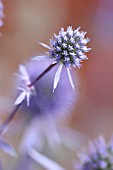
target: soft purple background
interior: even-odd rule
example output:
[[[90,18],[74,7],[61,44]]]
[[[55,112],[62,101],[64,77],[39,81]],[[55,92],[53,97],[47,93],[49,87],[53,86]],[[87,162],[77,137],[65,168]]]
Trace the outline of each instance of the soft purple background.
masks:
[[[4,25],[1,29],[2,35],[0,38],[0,92],[1,96],[0,103],[1,118],[4,119],[7,115],[3,113],[8,113],[11,108],[10,104],[13,100],[13,95],[12,90],[14,78],[13,76],[16,71],[17,73],[18,65],[21,63],[25,62],[32,57],[37,55],[46,50],[40,46],[37,42],[43,42],[49,44],[49,39],[52,37],[53,33],[58,33],[59,29],[62,27],[66,28],[67,26],[71,25],[75,28],[81,26],[82,31],[88,31],[87,36],[91,38],[91,42],[89,43],[89,47],[93,47],[91,51],[88,55],[89,60],[84,62],[83,61],[83,66],[80,70],[76,68],[76,70],[79,75],[79,97],[76,106],[74,106],[74,110],[71,114],[70,119],[67,120],[67,124],[89,137],[92,138],[96,137],[102,133],[108,138],[111,136],[113,127],[113,58],[113,1],[111,0],[51,0],[4,0],[5,10],[4,9],[5,16],[4,21]],[[6,98],[2,99],[3,95]],[[2,123],[2,119],[0,121]]]

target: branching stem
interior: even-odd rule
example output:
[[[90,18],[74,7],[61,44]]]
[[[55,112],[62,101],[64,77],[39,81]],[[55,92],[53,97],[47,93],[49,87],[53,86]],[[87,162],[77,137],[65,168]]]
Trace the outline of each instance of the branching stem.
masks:
[[[10,113],[8,118],[4,121],[0,127],[0,134],[2,134],[6,128],[7,126],[12,120],[16,114],[20,107],[24,102],[25,101],[21,102],[20,104],[14,106],[14,108],[12,112]],[[30,87],[34,85],[35,85],[35,83],[39,80],[48,72],[58,63],[53,63],[45,69],[33,82],[30,82],[32,83],[28,86]]]

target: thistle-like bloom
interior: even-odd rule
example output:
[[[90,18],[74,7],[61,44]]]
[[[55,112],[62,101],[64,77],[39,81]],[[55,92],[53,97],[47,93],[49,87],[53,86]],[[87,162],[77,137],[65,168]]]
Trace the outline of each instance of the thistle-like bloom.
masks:
[[[107,144],[106,144],[104,139],[101,135],[101,137],[99,137],[99,139],[92,143],[90,143],[90,148],[89,153],[86,154],[82,153],[79,155],[80,159],[80,164],[74,169],[81,170],[113,170],[113,140],[112,140]]]
[[[21,83],[19,87],[17,88],[21,91],[22,91],[17,98],[15,102],[15,105],[18,105],[21,104],[26,98],[27,104],[28,107],[30,103],[30,97],[33,93],[34,94],[35,91],[34,86],[29,86],[31,83],[29,76],[29,74],[27,72],[26,68],[22,65],[20,65],[19,68],[20,71],[20,75],[19,75]]]
[[[0,27],[3,26],[3,22],[4,14],[3,12],[4,8],[2,1],[3,0],[0,0]]]
[[[55,75],[54,81],[53,90],[54,91],[59,81],[61,72],[64,65],[66,67],[69,79],[70,82],[73,89],[74,89],[74,85],[71,77],[70,70],[71,66],[80,68],[82,60],[86,60],[87,58],[88,57],[84,54],[87,52],[92,48],[87,48],[86,44],[90,41],[90,39],[85,37],[86,32],[84,32],[80,31],[80,27],[79,27],[75,30],[74,31],[70,25],[65,32],[64,29],[65,28],[61,28],[58,35],[54,34],[54,35],[50,41],[50,46],[47,45],[43,43],[40,43],[40,44],[48,49],[49,49],[49,51],[46,56],[38,56],[34,57],[34,60],[38,60],[47,58],[48,57],[54,59],[54,62],[58,63],[59,65],[58,69]]]

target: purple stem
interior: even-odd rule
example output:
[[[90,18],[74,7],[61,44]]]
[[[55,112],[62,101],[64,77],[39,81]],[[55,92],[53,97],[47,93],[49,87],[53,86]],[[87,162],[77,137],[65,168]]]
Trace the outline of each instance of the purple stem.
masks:
[[[43,77],[43,75],[44,75],[54,67],[57,63],[53,63],[48,67],[35,79],[29,86],[30,87],[34,85],[39,79]]]
[[[4,131],[6,127],[11,121],[14,117],[16,113],[20,107],[22,103],[20,104],[15,106],[12,112],[10,113],[8,118],[4,121],[0,127],[0,133],[1,135]]]
[[[8,118],[4,121],[0,127],[0,133],[1,135],[4,131],[7,125],[9,124],[16,114],[20,107],[23,103],[23,102],[15,106],[13,110],[10,114]],[[48,72],[58,63],[53,63],[43,71],[33,82],[30,82],[32,83],[28,86],[31,87],[32,86],[39,80]]]

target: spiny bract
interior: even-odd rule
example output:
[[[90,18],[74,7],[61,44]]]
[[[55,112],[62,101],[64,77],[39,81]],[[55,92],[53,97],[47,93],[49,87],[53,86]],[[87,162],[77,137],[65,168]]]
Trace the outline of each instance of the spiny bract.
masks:
[[[110,143],[106,144],[104,139],[101,135],[99,138],[99,139],[89,144],[90,148],[88,153],[82,153],[79,155],[80,161],[79,166],[78,164],[75,168],[78,170],[113,170],[113,140],[110,141]]]

